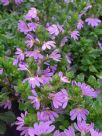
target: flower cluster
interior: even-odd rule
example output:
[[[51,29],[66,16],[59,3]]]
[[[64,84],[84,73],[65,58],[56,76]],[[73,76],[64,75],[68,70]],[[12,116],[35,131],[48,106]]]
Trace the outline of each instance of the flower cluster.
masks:
[[[37,117],[36,122],[31,122],[33,123],[32,127],[27,124],[26,123],[25,118],[27,114],[27,113],[23,114],[22,112],[21,117],[16,118],[18,121],[16,122],[17,128],[21,133],[21,135],[30,136],[34,136],[38,135],[39,136],[44,135],[51,134],[54,136],[75,136],[75,132],[77,131],[82,134],[84,135],[88,133],[92,136],[101,136],[101,132],[98,131],[94,129],[94,124],[92,123],[87,123],[87,116],[91,113],[86,109],[85,105],[83,108],[81,104],[75,105],[71,109],[69,113],[70,119],[72,126],[69,126],[67,130],[66,128],[62,131],[58,130],[56,126],[56,122],[57,120],[60,116],[61,115],[65,114],[68,109],[69,104],[72,99],[70,92],[66,87],[67,86],[71,83],[67,76],[63,72],[58,70],[59,69],[56,65],[57,62],[58,65],[62,58],[60,48],[61,47],[62,48],[68,41],[68,37],[66,36],[60,41],[60,47],[57,44],[56,39],[58,36],[64,33],[64,29],[63,25],[57,24],[53,24],[47,23],[45,27],[41,24],[40,23],[38,14],[38,10],[35,8],[31,8],[28,12],[24,17],[25,21],[21,20],[19,21],[18,28],[21,33],[24,33],[25,37],[25,41],[27,48],[27,50],[23,50],[19,48],[16,49],[15,58],[13,62],[14,65],[18,67],[18,70],[22,71],[26,71],[27,73],[25,76],[25,78],[22,83],[24,84],[27,82],[31,90],[30,94],[27,99],[31,104],[34,109]],[[77,23],[77,26],[75,30],[70,32],[70,38],[75,40],[79,40],[80,35],[79,31],[83,28],[85,23],[92,27],[96,27],[102,22],[94,17],[85,18],[87,19],[82,21],[81,17],[84,15],[81,15]],[[76,81],[72,81],[72,86],[77,86],[80,88],[81,92],[81,97],[85,96],[86,97],[90,97],[96,99],[98,96],[100,92],[94,89],[90,86],[85,83],[79,83],[81,82],[76,83]],[[45,40],[40,39],[38,34],[37,36],[38,29],[42,27],[43,27],[44,31],[48,33],[49,35],[49,39],[44,41]],[[58,81],[62,86],[62,87],[55,85],[57,89],[53,91],[53,87],[55,80],[56,82],[56,75],[58,80]],[[33,64],[37,66],[37,68],[36,69],[32,69],[29,64],[28,59],[32,59]],[[68,60],[71,64],[72,58]],[[45,91],[46,89],[47,87],[47,91]],[[28,113],[29,115],[29,110]]]
[[[2,4],[5,6],[9,5],[10,1],[11,0],[1,0]],[[17,6],[21,4],[24,0],[14,0],[14,2]]]

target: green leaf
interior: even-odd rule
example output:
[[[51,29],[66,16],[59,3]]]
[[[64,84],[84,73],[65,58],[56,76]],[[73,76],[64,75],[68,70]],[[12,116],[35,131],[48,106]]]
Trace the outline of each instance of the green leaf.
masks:
[[[5,123],[10,124],[14,122],[16,118],[13,112],[9,111],[8,112],[0,113],[0,120],[4,121]]]
[[[2,121],[0,121],[0,134],[4,134],[6,131],[6,126],[4,122]]]

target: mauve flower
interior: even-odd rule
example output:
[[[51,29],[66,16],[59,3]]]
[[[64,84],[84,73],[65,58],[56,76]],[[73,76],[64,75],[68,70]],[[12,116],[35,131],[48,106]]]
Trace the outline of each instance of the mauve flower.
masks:
[[[86,117],[89,113],[89,111],[85,109],[81,108],[76,108],[72,110],[71,109],[70,114],[71,120],[75,120],[77,117],[77,121],[81,122],[82,120],[86,120]]]
[[[29,136],[28,133],[28,127],[25,127],[25,123],[24,120],[27,114],[27,110],[25,113],[21,113],[20,117],[17,117],[17,122],[16,120],[15,125],[17,125],[17,128],[16,129],[21,132],[20,135],[23,136]]]
[[[77,29],[80,30],[82,29],[84,24],[83,20],[80,19],[77,24]]]
[[[24,63],[19,63],[18,68],[19,66],[18,70],[23,71],[27,71],[28,69],[28,65],[27,64],[23,62]]]
[[[84,9],[86,11],[87,11],[92,8],[92,5],[88,4]]]
[[[68,40],[68,37],[66,35],[61,41],[61,45],[60,43],[61,47],[63,47]]]
[[[25,44],[26,42],[27,47],[32,48],[35,42],[35,40],[33,36],[34,35],[28,34],[27,33]]]
[[[69,83],[69,81],[66,76],[64,76],[62,72],[59,72],[60,79],[62,82]]]
[[[66,133],[62,132],[58,131],[60,130],[56,130],[53,135],[54,136],[68,136],[66,135],[64,134]],[[69,134],[69,136],[70,136],[70,135]]]
[[[29,30],[27,24],[22,20],[20,20],[18,24],[18,27],[19,31],[25,33],[23,34],[27,34]]]
[[[58,118],[59,117],[57,113],[48,109],[45,110],[40,112],[37,112],[37,116],[38,120],[46,122],[46,121],[50,121],[54,122],[56,118]]]
[[[90,17],[86,19],[85,22],[87,22],[89,26],[93,27],[97,27],[101,22],[102,21],[97,18]]]
[[[27,46],[27,47],[32,48],[34,44],[35,43],[39,43],[40,41],[39,40],[35,35],[31,34],[27,34],[25,42]]]
[[[42,79],[40,77],[36,76],[37,77],[30,77],[23,80],[23,82],[24,84],[27,80],[28,82],[32,89],[33,88],[34,89],[36,87],[40,87],[41,85],[41,83],[43,83]]]
[[[15,54],[16,54],[16,58],[13,63],[14,65],[18,64],[19,61],[23,61],[25,57],[24,58],[24,54],[23,51],[19,48],[17,48]]]
[[[93,129],[90,129],[90,132],[91,136],[102,136],[102,132],[99,132]]]
[[[89,124],[88,124],[84,121],[80,122],[76,123],[78,124],[75,123],[74,125],[77,130],[82,133],[88,133],[90,130],[91,129],[95,126],[94,125],[93,123]]]
[[[42,46],[42,50],[44,50],[53,48],[57,47],[54,45],[57,44],[53,41],[47,41],[49,42],[44,42]]]
[[[61,25],[57,24],[57,26],[59,30],[60,33],[63,33],[64,32],[63,25]]]
[[[53,73],[49,67],[44,70],[43,71],[41,77],[41,78],[43,82],[42,84],[44,85],[50,83],[48,82],[52,80],[51,76],[52,77],[54,73]]]
[[[65,109],[68,103],[68,98],[69,100],[68,95],[68,94],[66,90],[64,89],[63,88],[60,92],[54,93],[49,94],[49,98],[52,100],[54,108],[58,108],[57,109],[61,107],[64,109]]]
[[[53,79],[49,76],[42,75],[41,78],[43,82],[41,83],[44,85],[49,83],[49,82]]]
[[[50,66],[50,68],[53,74],[55,73],[57,69],[57,65],[53,65],[55,66]]]
[[[20,132],[20,136],[29,136],[28,131],[29,127],[23,127],[19,130]]]
[[[88,85],[84,83],[81,84],[79,81],[77,84],[77,86],[79,86],[82,91],[82,92],[84,96],[89,96],[93,98],[94,98],[98,97],[99,93],[99,91],[96,91]]]
[[[15,4],[18,5],[19,5],[25,0],[15,0]]]
[[[15,54],[18,56],[16,57],[20,59],[18,60],[24,60],[24,55],[23,51],[19,48],[17,48]]]
[[[31,104],[32,102],[34,109],[35,107],[37,111],[40,107],[40,99],[39,99],[37,94],[35,90],[32,90],[32,96],[29,96],[28,99],[31,100]]]
[[[59,29],[56,24],[54,24],[49,26],[48,25],[47,29],[50,35],[55,36],[56,36],[60,33]]]
[[[65,136],[75,136],[75,132],[73,128],[70,126],[69,128],[64,130]]]
[[[9,0],[1,0],[2,4],[5,6],[9,5]]]
[[[50,134],[55,128],[55,126],[54,125],[50,125],[53,123],[49,121],[47,122],[41,122],[38,124],[39,123],[35,123],[33,128],[29,128],[28,132],[29,130],[28,134],[29,132],[29,136],[36,136],[37,135],[38,136]]]
[[[49,58],[50,58],[56,61],[60,61],[61,57],[60,53],[59,55],[59,50],[57,49],[53,51],[49,56]]]
[[[15,129],[20,130],[23,126],[24,128],[24,123],[25,125],[24,120],[27,114],[27,110],[25,113],[21,113],[20,117],[17,117],[17,121],[15,123],[17,126],[17,128]]]
[[[72,80],[72,86],[76,86],[77,84],[75,80]]]
[[[13,60],[13,65],[17,65],[19,61],[18,58],[17,58]]]
[[[99,49],[102,50],[102,43],[98,42]]]
[[[28,57],[32,57],[36,60],[38,60],[43,59],[43,55],[41,54],[39,50],[35,49],[34,51],[29,51],[25,52],[27,58]]]
[[[12,104],[10,100],[4,100],[6,101],[0,102],[0,107],[4,107],[2,108],[6,109],[10,110],[12,106]]]
[[[80,19],[83,15],[85,15],[88,10],[92,8],[92,5],[88,4],[79,15]]]
[[[80,35],[78,31],[76,30],[74,31],[72,31],[71,34],[71,38],[75,39],[73,40],[78,40]]]
[[[69,68],[73,60],[73,56],[71,52],[68,52],[65,57],[66,57],[67,62],[70,64],[69,66]]]
[[[0,68],[0,75],[4,74],[3,73],[3,68]]]
[[[28,20],[36,19],[37,15],[37,9],[33,7],[34,8],[31,8],[25,16],[25,19]]]
[[[34,31],[37,29],[38,25],[39,24],[35,23],[32,22],[27,24],[28,28],[28,30],[29,32]]]

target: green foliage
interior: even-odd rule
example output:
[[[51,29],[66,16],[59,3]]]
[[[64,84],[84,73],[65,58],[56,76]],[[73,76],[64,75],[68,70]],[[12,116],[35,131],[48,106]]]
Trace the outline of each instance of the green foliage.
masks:
[[[6,125],[9,125],[14,122],[16,118],[13,112],[10,111],[6,112],[0,113],[0,134],[4,134],[6,130]]]
[[[84,22],[84,27],[80,32],[80,39],[76,41],[70,38],[70,32],[76,29],[77,22],[79,18],[79,15],[87,5],[89,3],[94,7],[85,13],[82,19],[85,21],[85,19],[93,15],[98,18],[102,19],[102,0],[97,0],[96,2],[92,0],[87,1],[83,1],[77,0],[72,3],[65,4],[63,0],[26,0],[19,8],[11,3],[7,8],[0,5],[0,68],[3,68],[4,71],[2,75],[0,75],[0,102],[9,99],[12,101],[16,100],[20,97],[23,101],[19,101],[19,108],[22,112],[28,110],[29,113],[25,119],[25,124],[28,126],[32,126],[37,119],[36,114],[36,110],[32,106],[28,98],[31,94],[31,89],[27,82],[23,83],[21,82],[30,76],[34,76],[35,72],[37,69],[37,65],[33,58],[27,58],[26,62],[29,64],[29,72],[24,72],[18,71],[17,67],[13,65],[13,61],[15,57],[14,53],[17,47],[21,48],[24,52],[28,49],[25,44],[24,35],[19,32],[17,27],[19,20],[22,20],[24,16],[27,12],[32,6],[36,7],[38,11],[38,15],[40,19],[37,23],[41,23],[34,34],[36,34],[40,41],[37,46],[37,49],[41,47],[44,41],[52,40],[45,27],[47,23],[56,24],[62,24],[65,31],[55,38],[57,48],[59,49],[62,57],[60,62],[58,62],[58,68],[56,74],[52,77],[52,81],[47,85],[41,86],[41,89],[37,88],[37,92],[41,102],[46,107],[50,107],[51,103],[47,96],[50,92],[58,92],[60,89],[65,88],[69,95],[69,102],[64,114],[61,115],[55,123],[58,129],[63,130],[74,123],[70,119],[69,114],[70,110],[79,106],[87,109],[90,111],[90,115],[88,117],[88,122],[95,122],[95,126],[101,130],[102,130],[102,50],[99,49],[98,42],[100,41],[102,44],[102,22],[97,28],[92,28],[85,23]],[[93,99],[89,97],[84,97],[79,87],[71,85],[72,80],[76,80],[77,82],[86,83],[96,90],[100,90],[100,94],[97,99]],[[7,125],[15,121],[15,117],[12,112],[8,111],[9,112],[0,113],[0,134],[3,134],[6,130],[6,125]],[[58,75],[59,70],[63,72],[70,82],[69,84],[62,83]],[[65,43],[64,47],[60,46],[61,41],[64,36],[68,36],[68,42]],[[66,56],[70,51],[72,54],[72,61],[70,65]],[[20,96],[15,96],[15,92],[19,93]],[[51,64],[57,64],[52,61],[51,60]],[[44,65],[41,67],[43,68],[46,66]],[[47,54],[47,52],[44,53]]]

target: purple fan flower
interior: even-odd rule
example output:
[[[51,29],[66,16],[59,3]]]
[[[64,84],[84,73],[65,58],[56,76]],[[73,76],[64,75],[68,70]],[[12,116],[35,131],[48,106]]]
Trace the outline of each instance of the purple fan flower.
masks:
[[[47,41],[49,42],[45,42],[42,46],[42,50],[44,50],[53,48],[57,47],[54,45],[57,44],[53,41]]]
[[[0,68],[0,75],[4,74],[3,73],[3,68]]]
[[[35,50],[33,51],[28,51],[25,53],[27,57],[34,57],[35,60],[38,60],[43,59],[43,55],[41,54],[39,50]]]
[[[73,60],[73,56],[71,52],[68,52],[66,55],[66,59],[69,64],[69,68]]]
[[[98,42],[99,48],[101,51],[102,49],[102,43]]]
[[[82,133],[88,133],[90,130],[91,129],[95,126],[94,125],[93,123],[89,124],[88,124],[84,121],[80,122],[76,123],[78,124],[75,123],[74,125],[77,130]]]
[[[0,102],[0,107],[4,107],[4,109],[6,109],[10,110],[12,106],[12,104],[10,100],[6,100],[2,102]]]
[[[60,80],[65,83],[69,83],[69,81],[66,76],[64,76],[62,72],[59,72]]]
[[[24,55],[23,51],[19,48],[17,48],[15,54],[16,54],[16,58],[13,63],[13,65],[17,65],[19,61],[23,61],[24,59]]]
[[[57,109],[61,107],[64,109],[65,109],[68,103],[68,99],[69,100],[67,91],[64,89],[63,88],[60,92],[54,93],[49,94],[49,98],[52,99],[54,108],[58,108]]]
[[[36,19],[37,17],[37,9],[33,7],[34,8],[31,8],[25,16],[25,19],[28,20]]]
[[[70,126],[69,128],[64,130],[65,136],[75,136],[75,132],[73,128]]]
[[[79,14],[79,18],[80,18],[84,15],[85,15],[88,10],[92,8],[92,4],[91,6],[90,4],[86,6],[82,12],[82,13]]]
[[[56,130],[53,135],[54,136],[68,136],[66,135],[64,134],[66,133],[62,132],[58,131],[60,130]]]
[[[28,99],[31,100],[31,104],[32,103],[34,108],[36,108],[38,110],[40,107],[40,99],[39,99],[37,94],[34,89],[33,91],[32,89],[32,96],[29,96]]]
[[[29,128],[30,127],[23,127],[19,130],[20,132],[20,136],[29,136],[28,132]]]
[[[60,43],[61,47],[63,47],[68,40],[68,37],[66,35],[61,41],[61,45]]]
[[[75,80],[72,80],[72,86],[76,86],[77,84]]]
[[[55,24],[48,26],[47,29],[50,35],[55,36],[59,35],[60,32],[56,24]]]
[[[17,126],[17,130],[20,130],[23,126],[24,128],[24,120],[27,114],[27,112],[23,113],[21,113],[20,117],[17,117],[17,121],[15,123]]]
[[[55,66],[50,66],[50,68],[53,74],[55,73],[57,69],[57,65],[53,65]]]
[[[20,60],[24,60],[24,55],[23,51],[19,48],[15,49],[18,50],[14,53],[16,54],[18,59]]]
[[[48,82],[52,80],[52,78],[51,78],[53,75],[54,74],[49,67],[47,69],[43,70],[41,78],[43,82],[43,85],[50,83]]]
[[[15,4],[18,5],[19,5],[25,0],[15,0]]]
[[[53,51],[49,56],[49,58],[50,58],[56,61],[60,61],[61,57],[60,53],[59,55],[59,50],[57,49]]]
[[[30,30],[28,30],[29,32],[34,31],[37,29],[38,25],[37,23],[32,23],[34,22],[26,24],[28,25],[28,29]]]
[[[94,98],[98,97],[99,93],[99,91],[96,91],[88,85],[84,83],[81,84],[79,81],[77,85],[78,85],[81,89],[84,96],[89,96],[93,98]]]
[[[78,31],[76,30],[74,31],[72,31],[71,34],[71,38],[75,39],[73,40],[78,40],[80,35]]]
[[[35,41],[33,35],[29,34],[27,34],[25,43],[27,44],[27,47],[32,48],[34,44]]]
[[[77,29],[80,30],[83,28],[84,22],[80,19],[77,24]]]
[[[20,20],[18,24],[18,27],[19,31],[25,33],[23,34],[27,34],[29,30],[27,24],[22,20]]]
[[[28,69],[28,65],[27,64],[23,62],[24,63],[19,63],[19,65],[17,66],[19,66],[18,70],[25,71],[29,70]]]
[[[33,128],[29,128],[28,132],[29,130],[29,136],[32,136],[37,135],[38,136],[50,134],[55,128],[55,126],[50,124],[52,124],[52,122],[48,121],[50,122],[41,122],[38,124],[39,123],[35,123]]]
[[[19,117],[17,117],[17,122],[16,120],[15,125],[17,125],[17,128],[16,129],[21,132],[20,135],[23,136],[29,136],[28,133],[28,127],[23,126],[25,125],[24,120],[27,114],[27,110],[25,113],[21,113],[21,116]]]
[[[42,79],[40,77],[36,76],[37,77],[30,77],[23,80],[23,82],[24,84],[27,80],[28,82],[32,89],[33,88],[34,89],[36,87],[40,87],[41,85],[41,83],[43,83]]]
[[[32,48],[34,44],[35,43],[39,43],[40,42],[39,39],[32,34],[27,34],[25,43],[27,44],[27,47]]]
[[[42,75],[41,78],[43,82],[42,84],[44,85],[49,83],[50,80],[51,82],[52,78],[50,76]]]
[[[38,120],[46,122],[46,121],[50,121],[54,122],[56,118],[58,118],[59,117],[57,113],[48,109],[45,110],[37,113],[37,116]]]
[[[59,30],[60,33],[64,33],[63,25],[56,24],[58,25],[57,26]]]
[[[85,109],[81,108],[76,108],[72,110],[71,110],[70,114],[71,120],[75,120],[77,117],[77,119],[80,123],[82,120],[86,120],[86,117],[89,113],[89,111]]]
[[[101,22],[102,21],[97,18],[90,17],[86,19],[85,22],[87,22],[89,26],[93,27],[97,27]]]
[[[17,58],[13,60],[13,65],[17,65],[19,61],[18,58]]]
[[[88,4],[84,9],[86,10],[84,11],[87,11],[92,8],[92,5]]]
[[[2,4],[5,6],[9,5],[9,0],[1,0]]]
[[[93,129],[90,129],[90,132],[91,136],[102,136],[102,132],[99,132]]]
[[[50,77],[53,76],[53,75],[55,71],[55,69],[53,72],[51,68],[53,67],[49,67],[44,70],[43,71],[43,75]]]

